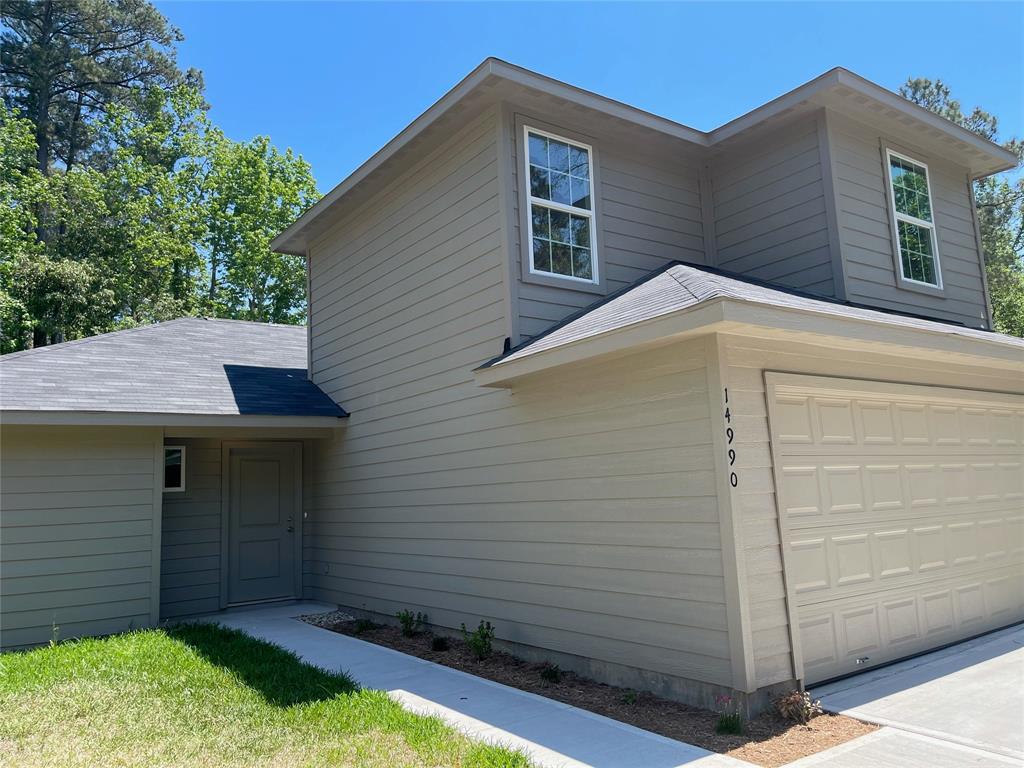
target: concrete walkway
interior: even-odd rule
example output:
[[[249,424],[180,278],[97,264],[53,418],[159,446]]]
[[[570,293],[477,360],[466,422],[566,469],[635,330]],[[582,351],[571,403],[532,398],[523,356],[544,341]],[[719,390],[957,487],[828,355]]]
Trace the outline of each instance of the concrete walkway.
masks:
[[[1024,628],[1019,625],[939,651],[813,689],[811,695],[821,699],[824,709],[953,745],[958,745],[1013,759],[1013,764],[1024,765]],[[921,751],[928,742],[917,742],[916,748]]]
[[[816,768],[821,765],[830,768],[999,768],[1020,767],[1021,763],[1015,759],[913,733],[886,727],[833,748],[787,764],[784,768]]]
[[[384,690],[410,710],[439,717],[471,737],[522,750],[539,766],[554,768],[751,768],[749,763],[713,753],[564,704],[298,621],[293,617],[334,610],[335,606],[307,602],[234,611],[208,618],[225,626],[235,628],[293,651],[305,661],[330,671],[345,671],[363,687]]]

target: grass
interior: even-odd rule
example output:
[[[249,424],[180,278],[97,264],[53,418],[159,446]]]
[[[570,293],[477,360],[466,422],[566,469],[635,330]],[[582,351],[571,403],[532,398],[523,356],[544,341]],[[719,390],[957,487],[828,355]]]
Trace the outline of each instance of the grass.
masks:
[[[468,740],[437,719],[408,713],[381,691],[360,690],[349,678],[306,665],[279,647],[215,625],[193,623],[164,630],[146,630],[100,639],[85,639],[0,657],[0,766],[200,766],[204,768],[330,766],[454,766],[469,768],[525,768],[530,762],[520,753]]]

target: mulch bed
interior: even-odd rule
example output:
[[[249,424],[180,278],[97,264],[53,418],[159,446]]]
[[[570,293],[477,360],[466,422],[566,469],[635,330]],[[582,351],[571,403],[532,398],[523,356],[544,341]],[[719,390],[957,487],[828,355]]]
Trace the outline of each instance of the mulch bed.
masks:
[[[461,640],[449,639],[449,649],[444,651],[431,650],[432,635],[426,631],[411,637],[403,637],[399,628],[358,622],[343,613],[302,618],[312,624],[516,688],[556,700],[681,741],[769,768],[775,768],[805,756],[819,752],[873,731],[877,727],[843,716],[826,714],[813,719],[808,725],[793,724],[770,711],[744,723],[744,735],[722,735],[714,732],[719,714],[645,693],[608,685],[580,677],[571,672],[562,672],[557,682],[543,679],[540,674],[546,665],[524,661],[504,652],[496,651],[486,659],[478,660]]]

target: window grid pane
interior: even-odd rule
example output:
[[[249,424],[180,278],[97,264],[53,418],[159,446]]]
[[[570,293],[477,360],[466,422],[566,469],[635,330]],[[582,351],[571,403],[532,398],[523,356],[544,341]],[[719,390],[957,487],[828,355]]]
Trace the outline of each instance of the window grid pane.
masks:
[[[588,217],[572,214],[533,203],[531,209],[533,270],[588,280],[593,279],[590,221]]]
[[[890,162],[895,207],[899,213],[925,221],[931,222],[930,200],[928,194],[927,173],[925,169],[896,157],[891,157]]]
[[[902,220],[898,222],[899,244],[904,275],[908,279],[924,283],[936,285],[935,262],[932,244],[932,232],[927,228]]]
[[[528,148],[530,175],[530,193],[532,197],[587,210],[591,208],[591,194],[589,164],[589,153],[586,149],[562,141],[528,133]]]

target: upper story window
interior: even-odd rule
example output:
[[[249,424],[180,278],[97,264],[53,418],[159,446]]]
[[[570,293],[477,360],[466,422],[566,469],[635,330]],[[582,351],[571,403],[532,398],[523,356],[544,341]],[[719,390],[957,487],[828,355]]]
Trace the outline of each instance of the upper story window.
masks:
[[[526,127],[526,170],[529,181],[528,199],[529,211],[528,221],[530,249],[530,269],[532,273],[550,275],[597,284],[596,231],[593,209],[592,166],[592,152],[589,146]]]
[[[902,280],[938,288],[942,286],[936,237],[927,165],[887,150],[888,171],[892,194],[893,216]]]

